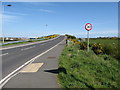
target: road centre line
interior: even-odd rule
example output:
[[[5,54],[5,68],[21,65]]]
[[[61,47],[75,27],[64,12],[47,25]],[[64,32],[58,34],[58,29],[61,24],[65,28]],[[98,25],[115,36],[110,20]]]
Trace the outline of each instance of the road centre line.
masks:
[[[26,48],[20,50],[22,51],[27,50],[35,47],[36,46],[33,46],[31,47]]]
[[[66,36],[62,41],[52,47],[44,52],[33,58],[22,65],[9,74],[0,81],[0,88],[1,90],[3,86],[13,77],[19,73],[18,71],[27,65],[30,64],[36,60],[34,59],[36,59],[41,56],[48,52],[49,51],[56,47],[66,39]]]
[[[40,45],[44,45],[46,44],[42,44]]]

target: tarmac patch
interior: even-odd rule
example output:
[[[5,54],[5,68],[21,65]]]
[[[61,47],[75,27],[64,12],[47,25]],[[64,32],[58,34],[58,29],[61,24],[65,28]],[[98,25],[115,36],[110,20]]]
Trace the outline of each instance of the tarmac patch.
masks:
[[[21,70],[20,69],[20,73],[30,73],[37,72],[39,69],[43,64],[44,63],[33,63],[31,64],[30,64],[25,67]]]

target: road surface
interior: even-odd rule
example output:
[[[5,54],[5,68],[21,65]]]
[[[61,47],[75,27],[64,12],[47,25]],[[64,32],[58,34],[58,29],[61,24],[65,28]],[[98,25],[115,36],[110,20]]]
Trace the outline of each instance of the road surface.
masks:
[[[24,64],[24,63],[28,61],[36,56],[52,47],[63,40],[65,37],[66,36],[59,36],[61,37],[52,40],[40,43],[30,45],[18,47],[9,49],[2,50],[2,56],[1,54],[2,58],[2,78],[3,78],[5,77],[17,68]]]

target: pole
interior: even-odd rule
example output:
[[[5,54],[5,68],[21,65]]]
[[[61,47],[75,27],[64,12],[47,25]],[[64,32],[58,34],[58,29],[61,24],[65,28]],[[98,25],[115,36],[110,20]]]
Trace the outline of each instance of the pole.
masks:
[[[4,26],[4,5],[2,5],[2,32],[3,44],[4,42],[4,36],[3,32]]]
[[[89,53],[89,31],[87,31],[87,40],[88,38],[87,50]]]

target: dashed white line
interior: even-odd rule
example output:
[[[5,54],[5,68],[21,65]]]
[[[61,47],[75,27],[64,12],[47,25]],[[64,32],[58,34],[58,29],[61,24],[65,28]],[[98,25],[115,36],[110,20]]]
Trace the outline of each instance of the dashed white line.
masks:
[[[36,46],[33,46],[31,47],[26,48],[20,50],[22,51],[27,50],[35,47]]]
[[[4,56],[8,54],[9,53],[4,53],[6,54],[1,54],[0,56]]]

